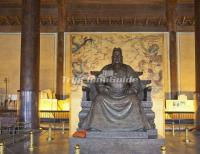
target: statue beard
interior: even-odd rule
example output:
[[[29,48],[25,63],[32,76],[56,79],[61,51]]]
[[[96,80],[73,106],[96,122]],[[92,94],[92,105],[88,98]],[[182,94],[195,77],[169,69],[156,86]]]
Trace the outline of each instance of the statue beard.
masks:
[[[114,62],[112,63],[114,67],[115,68],[117,69],[120,68],[123,63],[121,62]]]
[[[112,64],[115,65],[119,65],[123,64],[123,60],[124,59],[120,58],[116,61],[113,57],[112,62]]]

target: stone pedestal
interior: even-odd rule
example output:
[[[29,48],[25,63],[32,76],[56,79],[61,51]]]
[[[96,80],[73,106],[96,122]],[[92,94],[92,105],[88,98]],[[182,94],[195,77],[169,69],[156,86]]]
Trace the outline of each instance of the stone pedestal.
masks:
[[[91,131],[87,132],[87,138],[101,138],[105,139],[110,138],[115,139],[113,138],[118,139],[120,138],[125,139],[156,139],[157,137],[157,131],[156,129],[152,129],[150,130],[138,132],[105,132]]]
[[[165,144],[163,139],[143,139],[119,138],[117,139],[116,137],[115,139],[111,138],[70,138],[70,154],[74,154],[74,148],[77,144],[80,145],[80,154],[160,154],[160,147]]]

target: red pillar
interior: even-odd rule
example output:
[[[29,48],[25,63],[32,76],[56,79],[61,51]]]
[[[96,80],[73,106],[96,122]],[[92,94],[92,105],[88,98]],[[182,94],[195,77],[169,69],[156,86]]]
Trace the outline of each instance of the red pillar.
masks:
[[[170,84],[171,90],[171,99],[177,99],[178,93],[178,70],[177,53],[177,42],[176,29],[177,31],[176,24],[176,19],[177,17],[176,12],[177,0],[167,0],[166,3],[166,15],[168,24],[169,38],[169,49],[170,67]]]
[[[195,0],[194,6],[195,10],[195,65],[196,81],[196,91],[197,107],[197,111],[196,122],[197,126],[196,124],[198,130],[200,130],[200,2],[199,0]]]
[[[40,50],[40,0],[23,0],[22,11],[23,9],[22,16],[22,24],[21,47],[21,52],[20,85],[20,102],[19,117],[21,122],[31,123],[30,124],[26,126],[32,129],[38,129],[39,127],[38,105],[39,99],[39,72]]]
[[[56,98],[60,100],[62,100],[66,99],[67,96],[66,95],[65,74],[65,56],[64,39],[65,25],[65,0],[57,0],[58,4],[58,24],[57,41],[57,62],[56,85]]]

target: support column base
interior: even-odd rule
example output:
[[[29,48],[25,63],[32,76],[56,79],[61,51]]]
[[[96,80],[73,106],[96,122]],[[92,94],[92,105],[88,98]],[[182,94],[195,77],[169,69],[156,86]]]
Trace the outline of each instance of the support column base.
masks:
[[[39,98],[39,92],[33,91],[21,90],[20,93],[20,97],[19,114],[19,121],[24,123],[24,127],[28,129],[39,130],[39,114],[38,110]]]
[[[68,95],[64,95],[56,94],[56,99],[60,100],[64,100],[70,97]]]

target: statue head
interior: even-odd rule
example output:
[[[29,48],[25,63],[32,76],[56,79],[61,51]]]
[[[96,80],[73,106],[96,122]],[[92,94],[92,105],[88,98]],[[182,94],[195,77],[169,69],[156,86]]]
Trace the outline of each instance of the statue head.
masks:
[[[121,48],[114,48],[113,50],[112,59],[112,63],[115,64],[122,64],[123,63],[123,59],[122,52]]]

